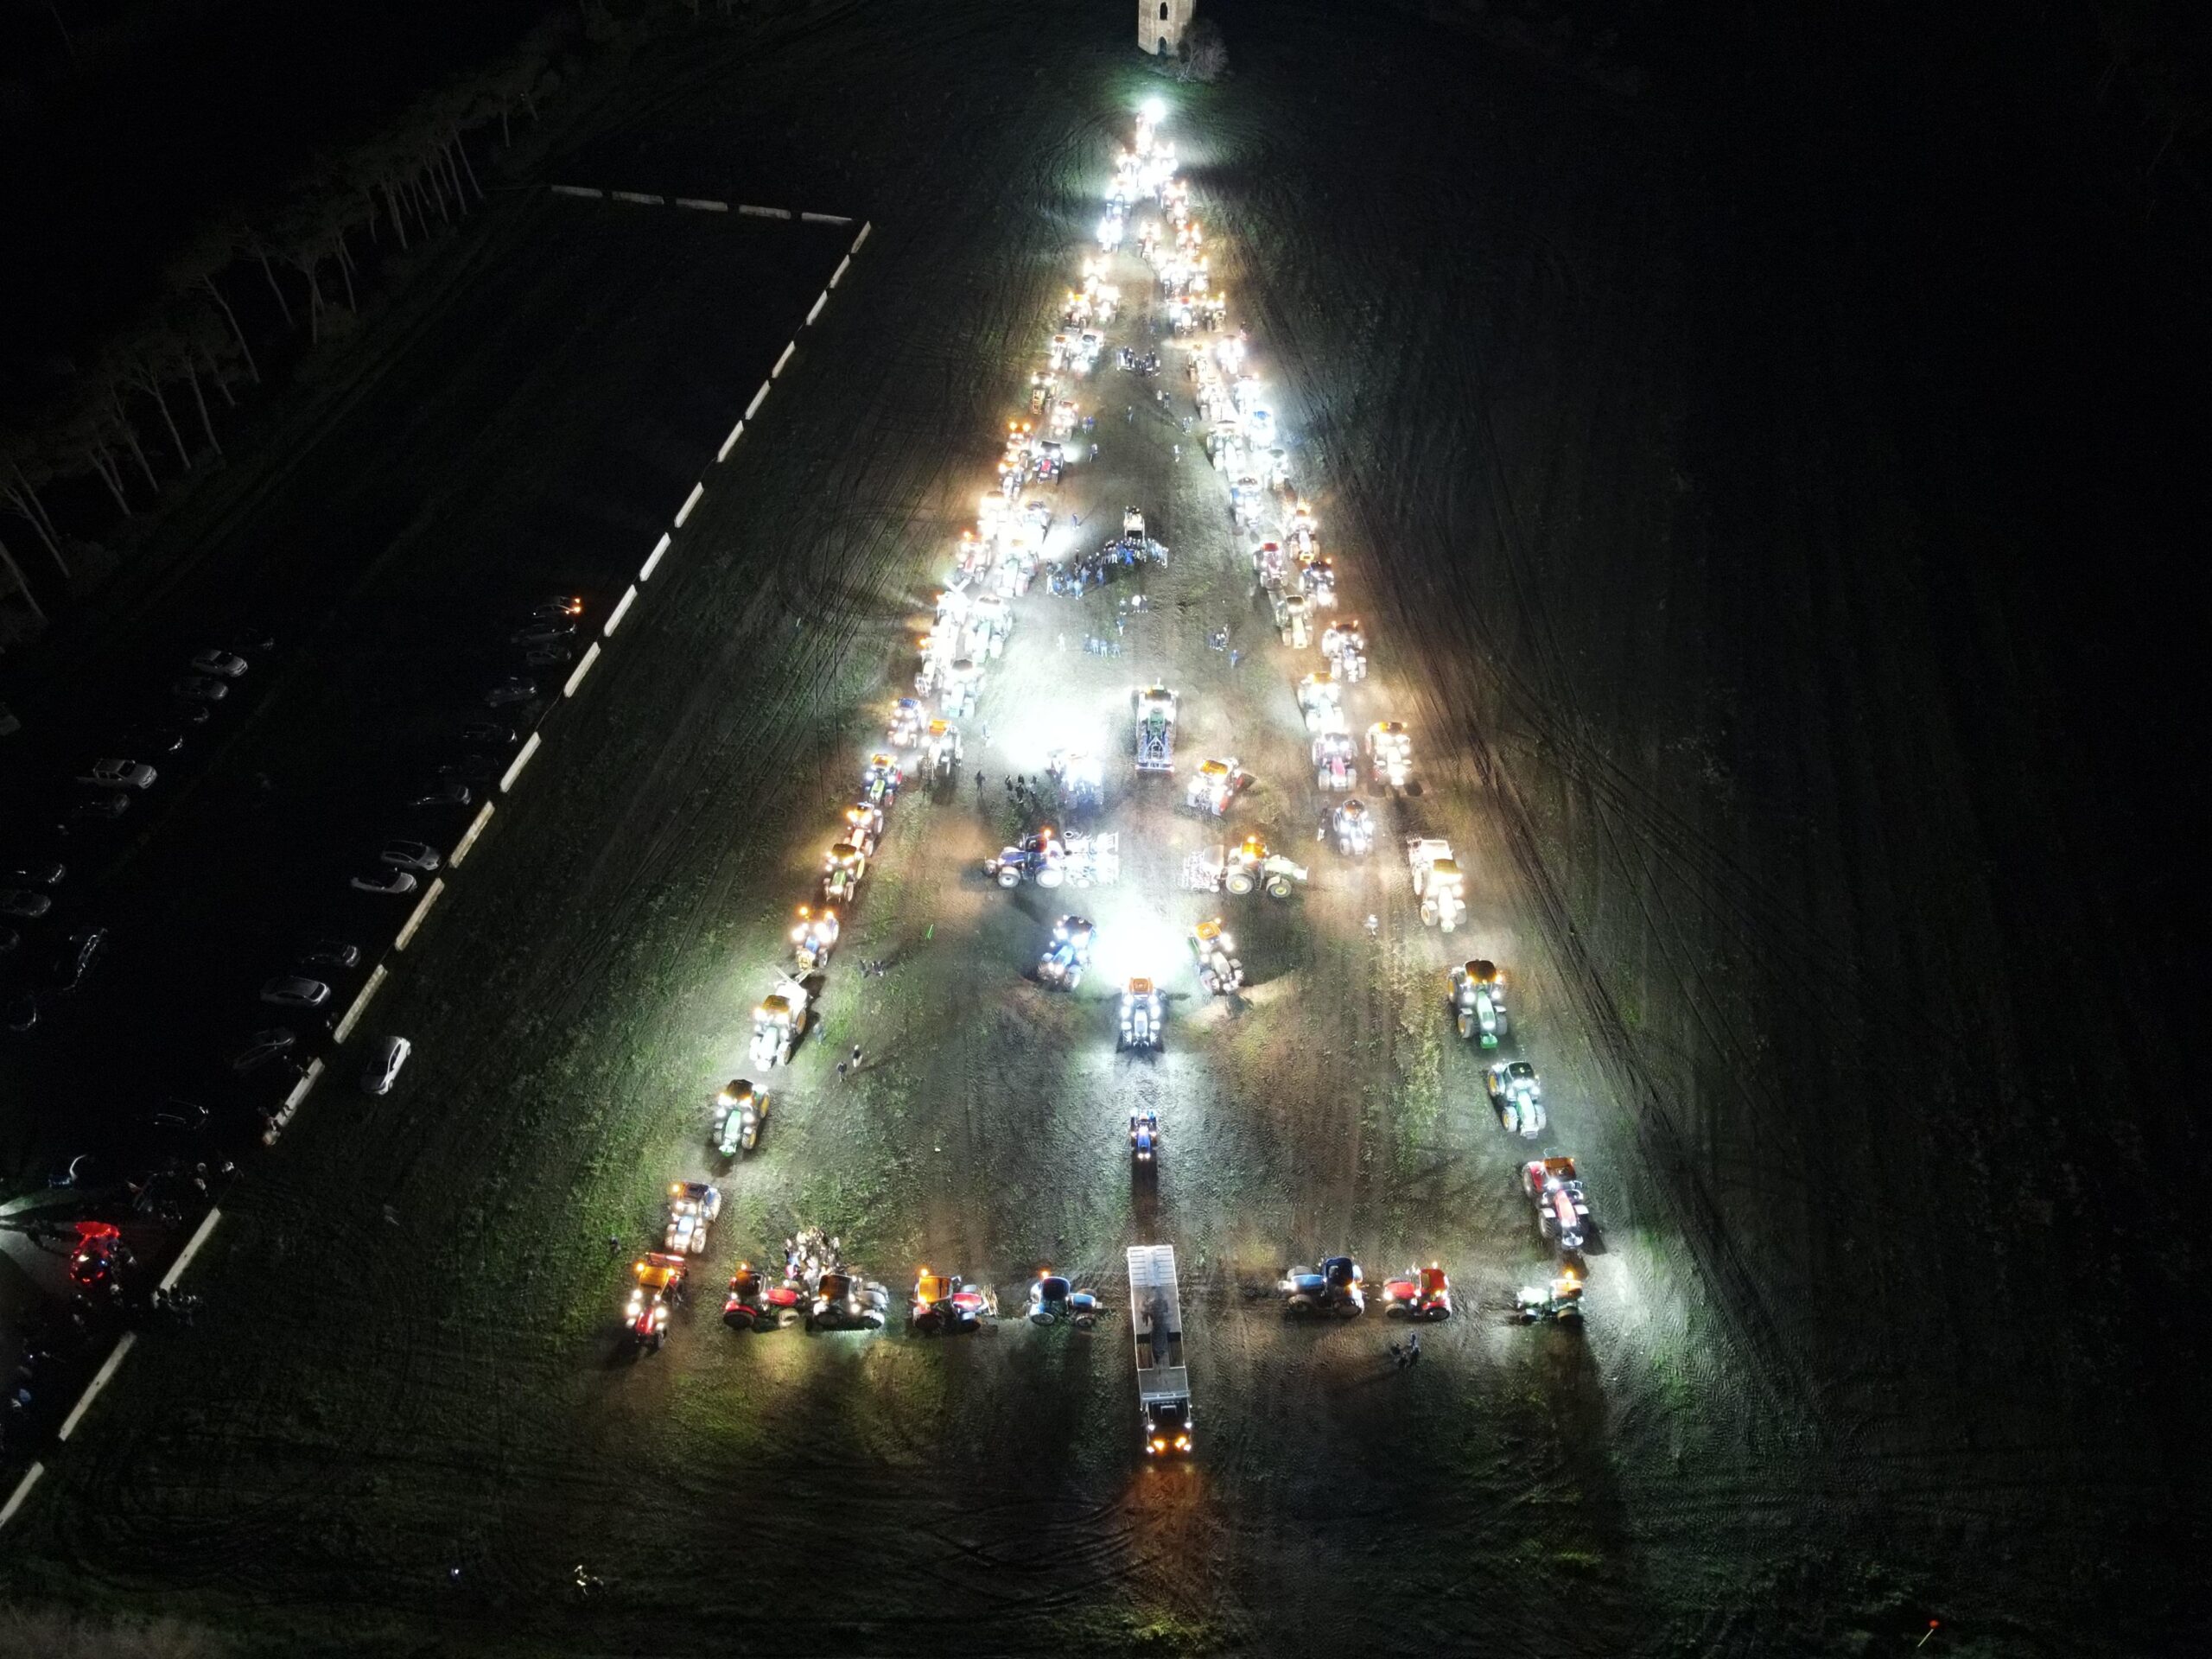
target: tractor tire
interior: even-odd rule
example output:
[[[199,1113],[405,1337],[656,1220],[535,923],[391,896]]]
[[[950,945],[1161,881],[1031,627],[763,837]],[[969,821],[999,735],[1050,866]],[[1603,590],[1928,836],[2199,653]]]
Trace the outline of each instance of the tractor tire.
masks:
[[[1003,867],[996,874],[995,880],[999,888],[1011,890],[1020,886],[1021,877],[1018,869],[1009,867]]]
[[[1060,887],[1065,880],[1065,872],[1054,869],[1047,869],[1039,872],[1035,880],[1036,884],[1040,889],[1052,890]]]
[[[1465,1012],[1459,1012],[1457,1016],[1457,1028],[1459,1036],[1463,1041],[1471,1039],[1473,1033],[1474,1024],[1473,1016]]]
[[[1285,899],[1290,896],[1294,884],[1287,877],[1277,876],[1268,880],[1266,890],[1269,897],[1278,899]]]
[[[1432,902],[1424,902],[1420,908],[1420,918],[1421,924],[1425,926],[1436,925],[1438,918],[1437,906]]]
[[[1239,871],[1227,875],[1224,884],[1228,892],[1233,895],[1243,896],[1251,893],[1255,887],[1254,879],[1249,873]]]

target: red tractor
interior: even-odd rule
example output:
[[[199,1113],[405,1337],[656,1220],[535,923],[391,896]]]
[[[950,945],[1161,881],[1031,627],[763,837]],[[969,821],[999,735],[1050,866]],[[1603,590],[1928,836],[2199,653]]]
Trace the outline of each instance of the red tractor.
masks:
[[[731,1279],[723,1311],[724,1324],[741,1332],[770,1330],[804,1321],[804,1287],[791,1281],[772,1283],[748,1262],[741,1262]]]
[[[1440,1321],[1452,1317],[1452,1303],[1449,1277],[1440,1263],[1433,1262],[1423,1268],[1408,1268],[1404,1274],[1387,1280],[1383,1287],[1384,1310],[1386,1316],[1429,1321]]]

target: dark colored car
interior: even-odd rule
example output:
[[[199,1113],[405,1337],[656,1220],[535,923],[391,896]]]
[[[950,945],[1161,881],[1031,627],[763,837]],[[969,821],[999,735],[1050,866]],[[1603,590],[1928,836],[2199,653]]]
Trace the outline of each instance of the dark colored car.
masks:
[[[67,935],[51,967],[52,988],[60,993],[72,993],[79,988],[107,947],[108,935],[105,927],[92,926],[76,930]]]

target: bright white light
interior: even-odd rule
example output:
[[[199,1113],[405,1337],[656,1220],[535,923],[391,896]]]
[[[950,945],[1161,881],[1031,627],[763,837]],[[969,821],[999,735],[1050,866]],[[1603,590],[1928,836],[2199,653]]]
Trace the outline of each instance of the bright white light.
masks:
[[[1156,125],[1164,119],[1166,111],[1164,101],[1156,97],[1145,101],[1141,111],[1147,122]]]

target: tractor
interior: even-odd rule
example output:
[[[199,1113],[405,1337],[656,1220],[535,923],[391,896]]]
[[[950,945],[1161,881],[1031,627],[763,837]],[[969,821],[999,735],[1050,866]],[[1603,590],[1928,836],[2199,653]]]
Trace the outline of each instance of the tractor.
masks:
[[[1449,999],[1454,1009],[1458,1032],[1463,1039],[1478,1039],[1482,1048],[1495,1048],[1510,1033],[1510,1021],[1505,1002],[1505,980],[1503,972],[1487,959],[1470,959],[1451,969]]]
[[[632,1270],[634,1280],[626,1305],[624,1340],[632,1349],[658,1351],[664,1342],[673,1303],[681,1300],[690,1266],[683,1255],[653,1252],[634,1261]]]
[[[755,1009],[750,1052],[754,1065],[765,1070],[779,1065],[788,1065],[808,1022],[809,994],[803,985],[787,978],[779,982],[778,991],[764,998]]]
[[[1164,1046],[1163,1031],[1164,999],[1151,979],[1135,976],[1126,982],[1120,1001],[1116,1049],[1136,1048],[1157,1052]]]
[[[1029,1287],[1027,1318],[1039,1325],[1070,1325],[1079,1330],[1090,1330],[1095,1324],[1101,1310],[1096,1293],[1075,1287],[1068,1278],[1047,1268],[1040,1271]]]
[[[756,1090],[750,1079],[736,1078],[725,1084],[717,1093],[715,1103],[714,1145],[723,1159],[734,1159],[755,1149],[769,1112],[769,1100],[766,1093]]]
[[[829,906],[801,906],[790,935],[797,965],[807,973],[825,968],[839,938],[842,926],[836,911]]]
[[[1091,960],[1096,930],[1093,922],[1080,916],[1066,915],[1060,918],[1037,966],[1038,982],[1049,988],[1071,992],[1078,988],[1083,972]]]
[[[1210,995],[1230,995],[1241,989],[1245,981],[1234,940],[1218,917],[1197,923],[1189,938],[1201,987]]]
[[[1365,1303],[1363,1274],[1357,1262],[1346,1255],[1326,1257],[1313,1270],[1286,1267],[1277,1287],[1284,1299],[1284,1312],[1288,1318],[1306,1318],[1328,1315],[1342,1318],[1356,1317],[1363,1311]]]
[[[997,1314],[995,1297],[988,1288],[969,1284],[959,1276],[937,1274],[925,1265],[918,1268],[909,1308],[909,1327],[914,1333],[923,1335],[972,1333]]]
[[[1386,1316],[1426,1321],[1440,1321],[1449,1318],[1453,1311],[1450,1280],[1440,1264],[1433,1262],[1425,1268],[1409,1267],[1402,1276],[1386,1280],[1383,1288],[1383,1310]]]

